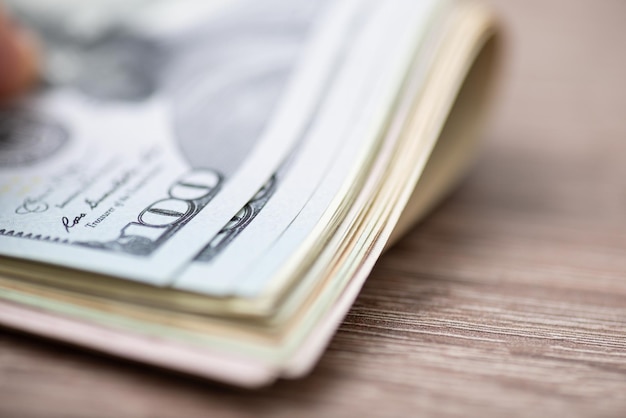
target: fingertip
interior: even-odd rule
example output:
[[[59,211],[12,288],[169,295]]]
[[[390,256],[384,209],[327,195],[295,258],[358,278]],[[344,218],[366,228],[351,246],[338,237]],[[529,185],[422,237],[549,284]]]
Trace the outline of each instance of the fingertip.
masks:
[[[5,102],[18,96],[28,89],[35,82],[36,78],[38,65],[37,56],[37,44],[32,34],[24,29],[10,22],[5,18],[0,18],[0,100]]]

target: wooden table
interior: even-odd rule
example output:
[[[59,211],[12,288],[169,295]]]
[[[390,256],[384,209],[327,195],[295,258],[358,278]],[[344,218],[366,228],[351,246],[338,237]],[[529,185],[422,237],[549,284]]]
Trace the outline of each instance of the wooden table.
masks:
[[[508,42],[504,87],[486,143],[470,176],[452,198],[382,258],[313,375],[300,381],[284,381],[259,392],[239,391],[84,352],[30,337],[4,332],[0,340],[0,416],[94,417],[275,416],[540,416],[626,416],[626,2],[620,0],[502,1],[493,1],[502,16]]]

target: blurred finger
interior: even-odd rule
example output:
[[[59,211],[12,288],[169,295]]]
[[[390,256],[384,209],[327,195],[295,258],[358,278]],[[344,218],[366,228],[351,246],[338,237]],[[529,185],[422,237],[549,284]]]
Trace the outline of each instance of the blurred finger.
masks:
[[[5,101],[15,97],[26,90],[35,81],[37,65],[37,61],[36,46],[34,38],[27,32],[8,17],[5,11],[0,6],[0,101]]]

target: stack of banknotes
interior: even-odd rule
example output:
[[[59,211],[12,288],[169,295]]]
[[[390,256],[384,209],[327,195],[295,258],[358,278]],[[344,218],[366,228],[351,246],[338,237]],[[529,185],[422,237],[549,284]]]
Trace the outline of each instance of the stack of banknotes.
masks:
[[[118,356],[243,386],[261,386],[278,378],[302,377],[315,365],[381,253],[446,194],[465,169],[481,125],[498,47],[493,15],[479,2],[447,0],[213,0],[204,2],[189,0],[17,0],[7,2],[12,13],[38,34],[41,46],[41,84],[32,94],[0,110],[0,324]]]

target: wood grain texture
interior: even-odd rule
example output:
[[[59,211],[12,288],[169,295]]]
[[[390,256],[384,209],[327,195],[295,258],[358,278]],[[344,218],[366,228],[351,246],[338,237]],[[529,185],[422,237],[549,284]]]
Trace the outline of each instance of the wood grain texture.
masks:
[[[321,416],[589,416],[626,417],[626,51],[626,2],[619,0],[582,1],[494,0],[508,38],[507,61],[501,98],[488,138],[468,179],[447,202],[382,258],[313,375],[300,381],[284,381],[259,392],[240,391],[88,353],[30,337],[4,332],[0,338],[0,417],[48,417]]]

